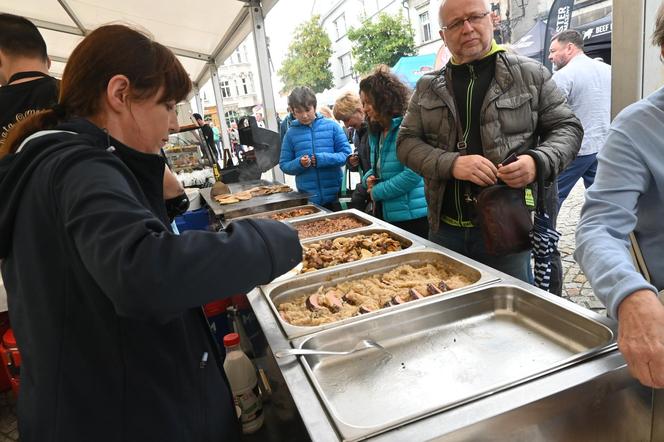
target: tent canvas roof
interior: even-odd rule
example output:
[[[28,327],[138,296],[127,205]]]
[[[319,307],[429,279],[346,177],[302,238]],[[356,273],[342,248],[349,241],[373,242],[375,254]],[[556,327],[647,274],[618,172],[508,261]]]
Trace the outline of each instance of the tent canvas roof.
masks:
[[[251,20],[247,10],[248,2],[241,0],[222,0],[198,5],[180,0],[164,0],[157,2],[141,0],[51,0],[0,0],[0,11],[23,16],[30,19],[37,25],[44,36],[52,61],[52,74],[61,74],[69,55],[86,33],[101,25],[116,22],[122,22],[148,31],[156,40],[172,49],[190,75],[194,84],[201,85],[209,78],[207,62],[213,59],[219,66],[244,39],[251,30]],[[265,15],[278,0],[263,0],[262,4]]]
[[[540,60],[543,46],[543,42],[545,37],[546,25],[543,21],[537,20],[534,26],[530,29],[517,41],[511,46],[518,54]]]
[[[427,55],[409,56],[401,57],[392,68],[393,73],[399,77],[412,88],[414,88],[417,82],[426,72],[433,71],[436,59],[436,54],[425,54]]]

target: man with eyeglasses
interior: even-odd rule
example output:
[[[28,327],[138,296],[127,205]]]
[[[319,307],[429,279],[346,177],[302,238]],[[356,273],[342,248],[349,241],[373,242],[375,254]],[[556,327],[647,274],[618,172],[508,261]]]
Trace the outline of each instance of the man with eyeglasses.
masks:
[[[418,83],[401,126],[398,141],[398,157],[406,165],[424,177],[429,208],[430,240],[527,282],[532,282],[529,251],[502,256],[491,255],[487,252],[480,228],[476,225],[474,198],[482,189],[501,181],[513,188],[531,188],[535,193],[538,174],[547,186],[555,181],[557,174],[572,162],[578,152],[583,132],[580,124],[551,78],[550,72],[539,63],[527,58],[509,54],[493,40],[493,29],[488,2],[481,0],[444,0],[439,9],[440,34],[453,56],[443,69],[423,76]],[[500,164],[513,153],[516,159],[509,164]],[[536,193],[529,201],[535,202]]]

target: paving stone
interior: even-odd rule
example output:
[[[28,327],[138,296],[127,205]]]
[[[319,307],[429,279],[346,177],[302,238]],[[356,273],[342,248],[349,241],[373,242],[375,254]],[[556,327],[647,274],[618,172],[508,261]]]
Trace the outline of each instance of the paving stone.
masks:
[[[574,278],[574,282],[579,283],[581,284],[586,282],[587,280],[584,274],[580,273]]]

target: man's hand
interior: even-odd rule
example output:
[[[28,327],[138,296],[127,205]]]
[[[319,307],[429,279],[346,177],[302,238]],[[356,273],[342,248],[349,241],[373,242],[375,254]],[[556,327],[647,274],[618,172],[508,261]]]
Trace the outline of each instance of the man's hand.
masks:
[[[498,170],[492,162],[486,158],[480,155],[465,155],[458,156],[453,165],[452,173],[453,177],[459,180],[469,181],[477,185],[484,187],[497,183],[497,176]]]
[[[313,155],[311,157],[311,164],[313,167],[317,167],[317,164],[316,157],[317,156]]]
[[[309,156],[307,155],[305,155],[300,158],[300,163],[302,166],[303,167],[307,168],[311,166],[312,162]]]
[[[618,337],[618,346],[626,360],[631,374],[645,386],[660,388],[664,388],[664,307],[653,292],[649,290],[640,290],[631,294],[621,302],[618,311],[619,324]]]
[[[536,180],[536,165],[534,159],[529,155],[519,155],[517,161],[504,166],[500,165],[498,167],[497,177],[507,184],[509,186],[513,188],[522,188]]]

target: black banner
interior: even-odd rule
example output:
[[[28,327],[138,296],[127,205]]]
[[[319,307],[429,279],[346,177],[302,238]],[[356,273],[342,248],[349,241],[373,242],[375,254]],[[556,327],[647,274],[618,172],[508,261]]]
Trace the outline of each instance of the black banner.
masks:
[[[571,20],[574,2],[574,0],[555,0],[550,10],[548,18],[544,42],[543,43],[543,58],[542,63],[551,70],[551,63],[548,57],[551,38],[558,33],[569,28]]]

